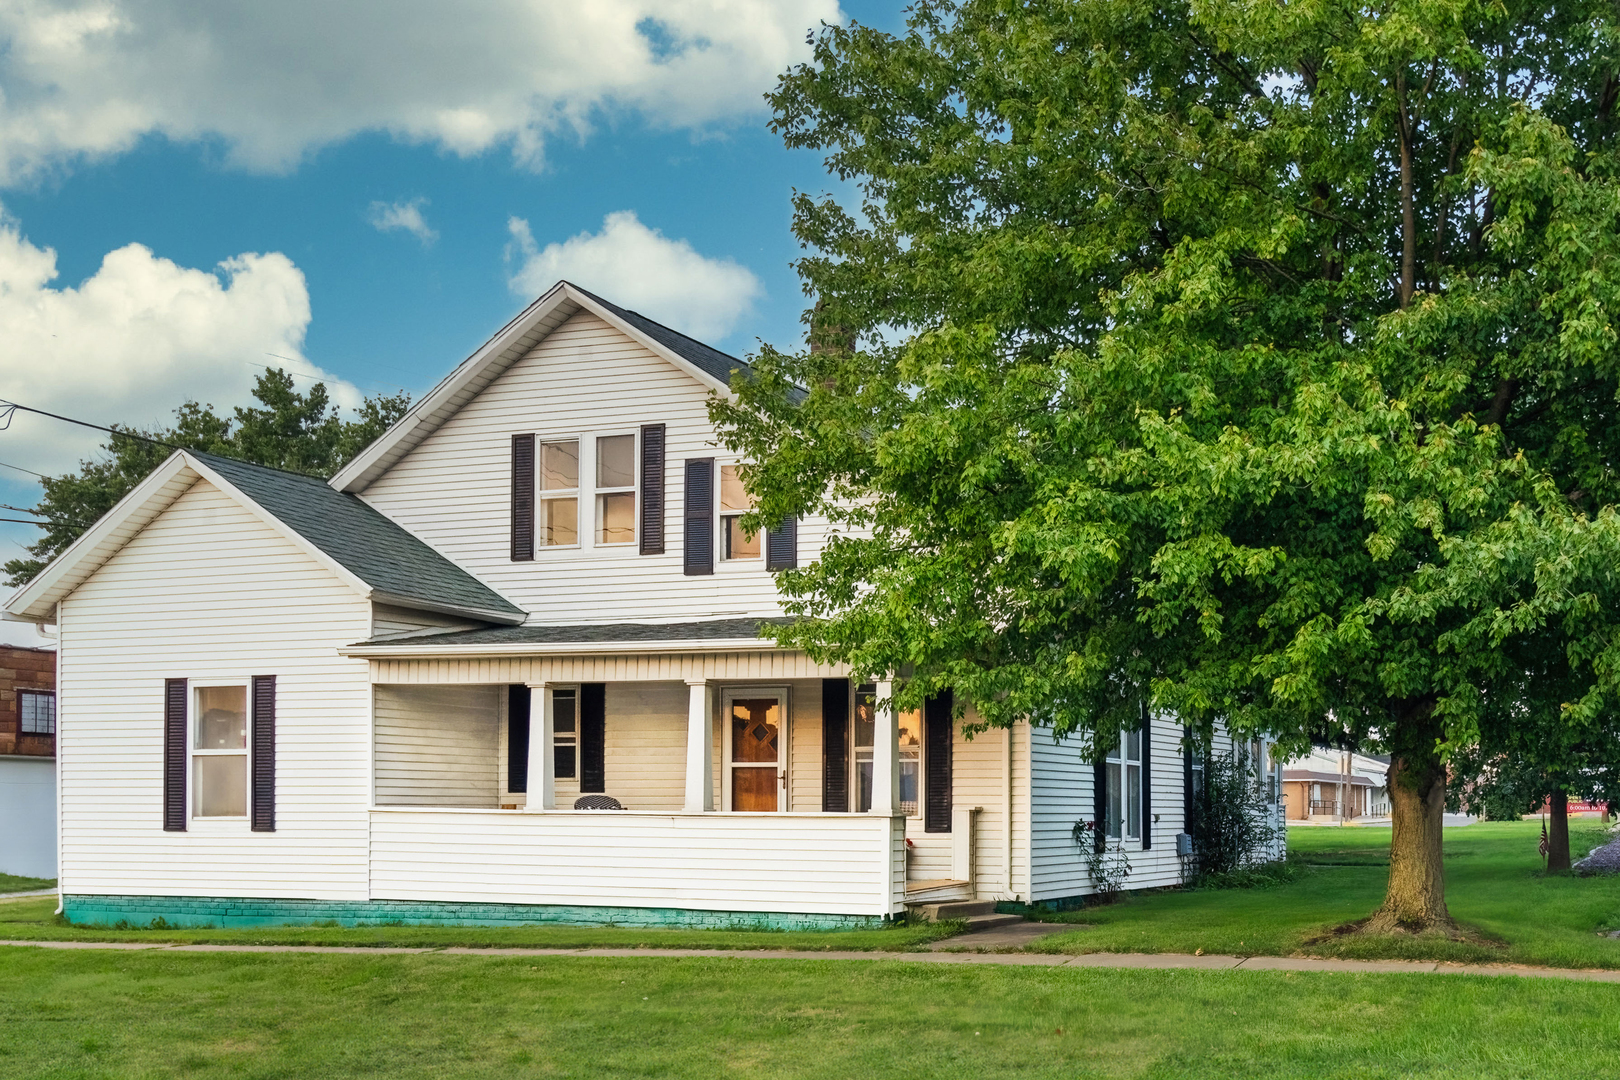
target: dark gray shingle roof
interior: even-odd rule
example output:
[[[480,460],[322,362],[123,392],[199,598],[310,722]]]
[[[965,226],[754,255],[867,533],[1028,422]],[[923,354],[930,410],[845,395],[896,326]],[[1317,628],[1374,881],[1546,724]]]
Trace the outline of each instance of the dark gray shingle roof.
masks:
[[[693,622],[653,624],[631,623],[556,626],[548,625],[510,626],[398,638],[375,639],[362,644],[431,648],[447,646],[478,646],[534,644],[557,645],[623,643],[656,643],[674,641],[711,641],[761,638],[761,624],[781,624],[787,619],[734,618]]]
[[[295,532],[381,594],[404,603],[418,603],[430,610],[488,614],[494,617],[521,618],[524,612],[447,558],[355,496],[338,492],[322,480],[213,455],[193,452],[194,456]]]
[[[724,353],[652,320],[637,312],[619,306],[574,284],[575,289],[591,298],[640,331],[729,387],[733,371],[749,371],[749,365],[744,361]]]

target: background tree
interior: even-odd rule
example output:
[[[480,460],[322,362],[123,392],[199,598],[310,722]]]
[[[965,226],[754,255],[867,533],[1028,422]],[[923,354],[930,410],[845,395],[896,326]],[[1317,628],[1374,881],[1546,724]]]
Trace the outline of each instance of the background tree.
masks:
[[[44,519],[42,537],[27,549],[32,558],[10,560],[3,565],[10,586],[25,584],[173,452],[172,447],[196,450],[314,476],[329,477],[385,431],[409,406],[409,394],[367,397],[354,419],[344,419],[332,405],[325,384],[317,384],[302,395],[295,390],[291,375],[274,368],[259,377],[252,392],[259,406],[234,408],[232,418],[221,418],[211,406],[187,400],[177,410],[173,428],[146,431],[130,428],[129,434],[115,433],[103,444],[104,457],[82,462],[78,472],[41,478],[43,494],[33,511]]]
[[[793,229],[810,252],[797,266],[817,305],[811,353],[764,352],[735,402],[714,404],[729,443],[750,458],[757,524],[813,509],[838,527],[819,562],[780,576],[797,621],[781,640],[866,673],[906,670],[903,705],[950,684],[993,726],[1027,717],[1100,752],[1148,699],[1191,723],[1281,735],[1285,754],[1323,739],[1392,753],[1392,874],[1371,931],[1449,928],[1440,852],[1446,752],[1477,737],[1481,702],[1503,672],[1493,647],[1515,634],[1569,650],[1593,708],[1611,681],[1598,621],[1571,614],[1572,589],[1543,590],[1541,568],[1555,550],[1620,551],[1601,523],[1613,496],[1617,249],[1613,145],[1615,12],[1605,5],[1395,1],[1369,6],[1234,2],[922,0],[901,37],[855,26],[824,28],[812,63],[788,72],[771,99],[787,145],[825,151],[831,172],[859,187],[859,207],[797,195]]]

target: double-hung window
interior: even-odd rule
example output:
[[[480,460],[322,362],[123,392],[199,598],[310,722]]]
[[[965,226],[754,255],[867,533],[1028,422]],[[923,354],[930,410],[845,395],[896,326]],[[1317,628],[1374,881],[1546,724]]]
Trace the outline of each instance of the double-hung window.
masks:
[[[539,466],[541,495],[540,502],[540,525],[537,538],[540,545],[550,547],[579,545],[579,439],[541,441]]]
[[[570,688],[552,690],[554,775],[558,779],[572,779],[577,777],[578,731],[577,690]]]
[[[636,539],[636,437],[633,433],[620,435],[598,436],[595,440],[596,462],[596,527],[595,542],[600,545],[632,544]]]
[[[1141,731],[1137,730],[1123,731],[1119,742],[1105,758],[1107,834],[1110,839],[1139,840],[1142,834],[1141,808],[1142,804],[1142,789]]]
[[[725,465],[720,467],[720,505],[722,561],[758,560],[762,553],[761,534],[746,534],[741,525],[741,517],[754,507],[741,481],[736,465]]]
[[[21,734],[54,735],[56,728],[56,697],[54,691],[31,690],[20,690],[18,694],[19,708],[19,730]]]
[[[856,687],[854,704],[852,750],[855,779],[855,811],[866,812],[872,809],[874,766],[874,745],[876,714],[876,685],[868,683]],[[898,795],[902,814],[917,817],[921,811],[920,801],[922,777],[922,712],[914,710],[902,713],[897,717],[898,734],[899,780]]]
[[[245,817],[247,813],[248,783],[248,714],[246,685],[195,686],[191,748],[193,816],[198,818]]]

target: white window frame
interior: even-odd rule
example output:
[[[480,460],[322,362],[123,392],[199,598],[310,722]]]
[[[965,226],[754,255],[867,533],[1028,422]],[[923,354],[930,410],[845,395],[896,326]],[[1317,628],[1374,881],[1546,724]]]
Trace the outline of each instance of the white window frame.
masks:
[[[1131,729],[1121,729],[1117,743],[1105,757],[1104,780],[1107,787],[1104,794],[1105,816],[1105,835],[1108,840],[1124,843],[1141,843],[1146,825],[1142,820],[1142,727]],[[1112,767],[1119,770],[1119,833],[1113,831]],[[1127,755],[1128,737],[1133,734],[1137,735],[1136,756],[1133,758]],[[1133,835],[1129,829],[1132,807],[1136,810],[1137,830]],[[1130,780],[1133,770],[1137,781],[1136,798],[1130,797]]]
[[[590,546],[612,550],[621,550],[638,547],[640,538],[640,525],[641,438],[639,428],[632,427],[627,429],[607,429],[581,437],[582,446],[588,439],[590,446],[590,467],[592,520],[588,538]],[[600,440],[628,435],[631,439],[632,453],[631,467],[632,481],[628,486],[604,487],[598,485],[599,467],[598,444]],[[597,539],[603,524],[602,496],[611,494],[630,494],[632,501],[631,525],[632,535],[628,541],[604,542]]]
[[[724,572],[735,572],[760,569],[764,566],[766,555],[766,538],[763,530],[756,535],[759,548],[758,555],[729,558],[725,555],[729,529],[726,519],[742,515],[726,513],[722,505],[723,473],[726,468],[736,469],[744,463],[738,459],[726,460],[716,459],[714,481],[716,522],[714,559],[717,568]],[[751,496],[749,510],[754,509]]]
[[[193,679],[187,681],[186,754],[187,827],[201,827],[246,828],[251,819],[252,801],[253,707],[251,678]],[[197,728],[201,719],[200,690],[223,687],[242,688],[247,730],[244,749],[205,750],[196,746]],[[200,756],[241,756],[245,762],[244,812],[240,815],[199,815],[200,803],[196,786],[196,759]]]
[[[721,800],[723,812],[732,813],[732,763],[733,743],[730,718],[731,703],[736,699],[773,696],[779,699],[782,717],[779,732],[777,814],[790,812],[791,785],[789,779],[792,765],[791,742],[791,706],[790,687],[786,685],[746,685],[722,688],[719,718],[722,729],[721,752]]]
[[[553,686],[549,688],[553,698],[553,710],[558,693],[572,696],[574,704],[574,730],[569,734],[553,730],[551,750],[555,779],[570,781],[576,785],[579,781],[580,689],[579,684]],[[556,751],[560,748],[572,748],[574,752],[574,768],[572,776],[565,777],[555,771]],[[531,739],[539,728],[531,715]]]
[[[590,441],[587,436],[577,433],[557,433],[553,434],[536,434],[535,473],[535,514],[534,545],[536,553],[559,550],[574,551],[587,547],[589,538],[594,535],[593,526],[583,513],[586,500],[583,472],[587,458],[585,448]],[[571,489],[549,489],[545,488],[544,471],[545,445],[574,442],[576,446],[576,486]],[[572,544],[549,544],[545,542],[545,518],[544,503],[550,499],[559,499],[573,497],[576,504],[576,542]],[[594,464],[594,446],[591,446],[589,460]]]

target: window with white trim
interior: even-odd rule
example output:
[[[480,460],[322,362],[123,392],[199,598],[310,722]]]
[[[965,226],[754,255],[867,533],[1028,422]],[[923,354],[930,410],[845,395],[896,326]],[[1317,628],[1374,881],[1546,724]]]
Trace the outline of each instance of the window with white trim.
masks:
[[[545,547],[578,546],[579,539],[579,439],[541,440],[538,465],[541,494],[539,501],[539,527],[537,531],[537,545]]]
[[[599,545],[629,545],[636,541],[636,434],[601,435],[595,439],[596,471],[596,525],[595,542]]]
[[[193,719],[191,730],[192,796],[193,818],[246,817],[248,797],[248,692],[246,684],[194,686]]]
[[[757,560],[762,556],[763,547],[761,534],[748,535],[741,526],[741,517],[753,508],[753,501],[748,495],[740,478],[737,465],[722,465],[720,469],[720,521],[721,557],[723,561]]]
[[[578,723],[577,690],[573,688],[552,690],[554,777],[560,779],[573,779],[577,777],[578,748]]]
[[[19,690],[18,694],[19,710],[19,730],[20,734],[54,735],[56,730],[56,696],[54,691],[44,690]]]
[[[1142,775],[1141,734],[1139,730],[1122,731],[1118,744],[1105,757],[1107,836],[1112,839],[1139,840],[1142,834],[1141,810],[1142,804],[1141,779]]]

